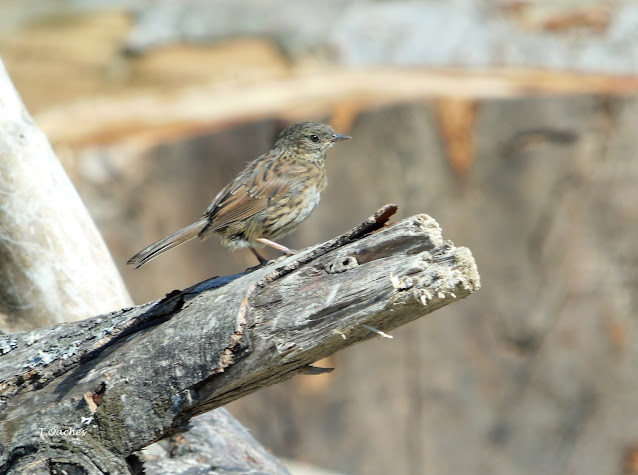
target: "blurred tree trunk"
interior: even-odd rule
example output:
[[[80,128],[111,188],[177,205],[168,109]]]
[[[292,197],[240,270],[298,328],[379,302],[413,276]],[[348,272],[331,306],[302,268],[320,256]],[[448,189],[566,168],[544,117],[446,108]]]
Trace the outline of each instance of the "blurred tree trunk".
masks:
[[[46,138],[29,117],[0,60],[0,187],[2,198],[0,212],[0,331],[9,332],[80,319],[128,305],[132,302],[107,248],[90,216],[51,148]]]

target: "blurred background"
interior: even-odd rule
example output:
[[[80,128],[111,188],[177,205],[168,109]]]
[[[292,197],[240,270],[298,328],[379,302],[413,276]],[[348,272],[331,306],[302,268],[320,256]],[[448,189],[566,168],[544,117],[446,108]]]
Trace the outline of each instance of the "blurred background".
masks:
[[[213,197],[248,161],[269,150],[283,126],[299,120],[325,121],[354,138],[332,149],[328,161],[329,186],[314,214],[282,244],[298,249],[324,241],[351,228],[387,202],[399,204],[399,219],[416,213],[429,213],[442,225],[445,237],[470,248],[478,263],[483,288],[476,295],[393,332],[395,339],[377,339],[338,354],[320,364],[337,368],[329,375],[301,376],[234,402],[228,409],[273,453],[346,474],[638,474],[638,133],[638,1],[395,0],[268,0],[0,0],[0,55],[31,114],[49,138],[98,225],[136,302],[142,303],[216,275],[236,273],[256,263],[250,252],[225,250],[215,239],[187,244],[134,271],[124,262],[141,248],[200,217]]]

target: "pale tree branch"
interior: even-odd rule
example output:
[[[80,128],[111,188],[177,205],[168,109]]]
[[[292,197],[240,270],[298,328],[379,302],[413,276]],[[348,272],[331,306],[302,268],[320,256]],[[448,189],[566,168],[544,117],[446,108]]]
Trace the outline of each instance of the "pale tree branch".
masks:
[[[131,300],[108,250],[93,221],[54,153],[46,137],[30,118],[0,59],[0,332],[8,332],[85,318],[130,304]]]

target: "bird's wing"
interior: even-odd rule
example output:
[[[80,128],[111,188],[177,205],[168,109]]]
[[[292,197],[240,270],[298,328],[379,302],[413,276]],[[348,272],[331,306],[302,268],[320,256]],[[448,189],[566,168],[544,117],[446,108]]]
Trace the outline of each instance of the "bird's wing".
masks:
[[[207,210],[205,214],[210,223],[209,230],[214,230],[222,228],[233,222],[247,218],[263,210],[274,200],[283,195],[289,190],[292,183],[283,169],[284,163],[276,163],[275,159],[267,160],[259,159],[252,164],[219,193]]]

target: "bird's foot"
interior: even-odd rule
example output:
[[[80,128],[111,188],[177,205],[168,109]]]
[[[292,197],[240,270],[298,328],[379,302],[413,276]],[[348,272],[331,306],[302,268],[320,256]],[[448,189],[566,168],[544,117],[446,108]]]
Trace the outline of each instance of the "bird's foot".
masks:
[[[269,260],[263,257],[256,249],[251,247],[250,249],[253,254],[255,255],[259,262],[259,266],[261,266],[266,265],[269,261]]]

